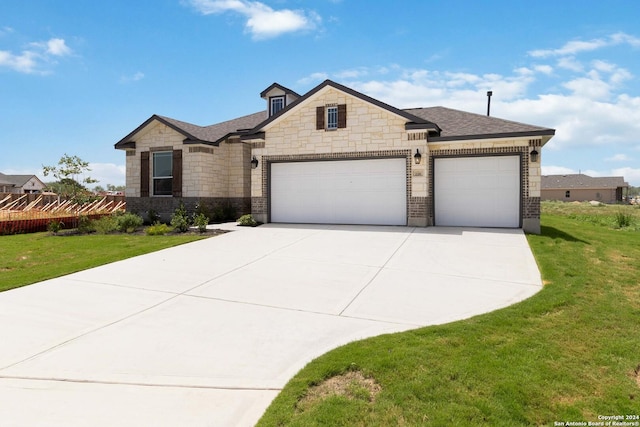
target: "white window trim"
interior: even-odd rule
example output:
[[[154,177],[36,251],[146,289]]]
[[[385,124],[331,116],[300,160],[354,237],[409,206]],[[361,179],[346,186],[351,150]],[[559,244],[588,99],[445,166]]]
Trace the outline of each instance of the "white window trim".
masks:
[[[270,116],[272,116],[286,107],[286,100],[284,95],[280,95],[282,96],[275,96],[270,98],[269,108]],[[282,107],[279,111],[274,111],[274,101],[276,101],[277,100],[281,100],[282,102]]]
[[[165,176],[155,176],[155,160],[156,154],[170,154],[168,156],[171,160],[171,169],[173,169],[173,151],[157,151],[152,153],[152,157],[151,190],[153,197],[173,197],[173,194],[160,194],[162,195],[155,194],[155,179],[169,179],[173,180],[173,175]]]
[[[338,128],[338,106],[336,105],[328,105],[325,109],[326,113],[324,114],[326,115],[325,119],[326,127],[325,125],[326,130],[337,130]],[[333,123],[329,120],[332,114],[334,115],[335,119]]]

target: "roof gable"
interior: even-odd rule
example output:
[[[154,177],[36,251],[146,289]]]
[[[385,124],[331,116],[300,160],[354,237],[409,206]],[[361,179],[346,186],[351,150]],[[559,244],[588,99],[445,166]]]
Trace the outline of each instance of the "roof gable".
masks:
[[[7,175],[0,172],[0,185],[12,185],[18,187],[22,187],[26,184],[32,179],[35,178],[38,182],[44,186],[44,183],[35,175]]]
[[[253,128],[250,134],[256,134],[262,132],[264,128],[273,122],[285,116],[319,92],[328,87],[331,87],[363,101],[374,105],[382,109],[399,116],[407,120],[407,124],[413,129],[425,129],[435,133],[441,132],[437,124],[387,104],[330,80],[326,80],[292,103],[276,114],[270,117]]]
[[[153,115],[125,137],[115,144],[115,149],[128,149],[135,148],[135,137],[154,121],[160,122],[186,137],[183,141],[186,144],[198,144],[217,145],[224,140],[235,135],[239,135],[248,129],[252,128],[258,123],[266,118],[267,113],[264,111],[208,126],[201,126],[158,115]]]
[[[260,97],[262,98],[266,98],[270,92],[274,89],[278,89],[286,94],[294,95],[297,99],[301,96],[300,95],[294,91],[279,84],[274,82],[273,84],[272,84],[260,93]]]

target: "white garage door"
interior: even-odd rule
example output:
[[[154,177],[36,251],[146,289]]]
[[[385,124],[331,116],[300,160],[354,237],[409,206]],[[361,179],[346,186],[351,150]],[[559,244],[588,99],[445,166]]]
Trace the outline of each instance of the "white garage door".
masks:
[[[328,161],[277,163],[271,164],[271,190],[271,222],[310,223],[399,225],[406,225],[406,160],[402,158],[390,159]]]
[[[520,226],[520,156],[492,156],[486,157],[445,158],[434,160],[434,191],[435,221],[436,225],[445,226],[507,227],[516,228]]]

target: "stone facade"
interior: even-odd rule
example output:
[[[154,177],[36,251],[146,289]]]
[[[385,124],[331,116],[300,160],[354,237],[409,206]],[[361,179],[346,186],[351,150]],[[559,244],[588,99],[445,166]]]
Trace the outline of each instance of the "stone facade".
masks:
[[[221,208],[234,209],[240,215],[250,213],[250,170],[246,165],[250,163],[251,148],[237,139],[221,143],[217,146],[201,144],[185,144],[183,135],[165,124],[156,121],[143,128],[136,137],[135,149],[127,149],[126,162],[126,187],[127,209],[142,214],[151,209],[160,214],[163,219],[167,219],[182,200],[189,212],[193,210],[197,202],[207,205],[211,211]],[[145,151],[152,152],[182,150],[182,197],[162,196],[153,196],[153,184],[152,159],[149,163],[149,179],[150,197],[141,197],[141,153]]]
[[[276,161],[332,160],[347,159],[405,158],[407,163],[407,208],[409,225],[426,225],[425,209],[414,209],[410,203],[413,197],[427,197],[426,165],[414,165],[412,155],[418,148],[422,151],[426,151],[426,140],[409,140],[408,134],[405,128],[406,119],[381,108],[333,88],[328,88],[307,100],[294,111],[279,120],[274,121],[266,130],[265,142],[254,145],[252,152],[260,162],[258,167],[251,172],[252,213],[258,221],[269,222],[268,202],[268,177],[269,165]],[[316,107],[336,104],[346,104],[347,122],[346,128],[332,130],[316,129]]]

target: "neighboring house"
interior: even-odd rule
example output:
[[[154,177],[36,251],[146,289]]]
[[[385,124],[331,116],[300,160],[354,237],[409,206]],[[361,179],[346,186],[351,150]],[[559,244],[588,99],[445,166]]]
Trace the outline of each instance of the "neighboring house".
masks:
[[[18,193],[22,194],[27,193],[41,193],[46,186],[36,175],[7,175],[0,173],[0,193]]]
[[[592,177],[582,174],[572,174],[568,175],[548,175],[542,176],[542,200],[577,201],[598,201],[610,204],[622,202],[626,196],[629,184],[625,182],[623,177]]]
[[[114,146],[126,151],[126,185],[127,209],[140,212],[152,209],[166,217],[182,202],[191,210],[198,202],[213,206],[230,203],[240,213],[251,213],[260,222],[364,224],[423,226],[465,226],[522,228],[531,232],[540,232],[540,150],[554,134],[555,130],[441,107],[419,108],[401,110],[327,79],[302,96],[275,82],[260,94],[267,104],[264,111],[214,125],[202,127],[161,116],[154,115]]]

